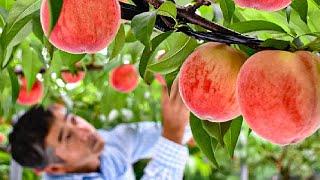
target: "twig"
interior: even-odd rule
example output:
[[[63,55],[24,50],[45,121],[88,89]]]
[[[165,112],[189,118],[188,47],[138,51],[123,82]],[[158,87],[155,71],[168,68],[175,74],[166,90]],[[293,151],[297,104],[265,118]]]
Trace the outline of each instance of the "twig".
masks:
[[[261,47],[261,44],[263,41],[250,37],[245,36],[232,30],[226,28],[222,26],[207,20],[196,14],[194,9],[199,7],[201,3],[206,2],[203,0],[198,0],[198,4],[196,3],[193,7],[191,6],[185,8],[177,7],[177,18],[180,24],[186,24],[182,26],[177,29],[177,30],[195,38],[200,40],[211,41],[219,42],[229,44],[243,44],[249,47],[256,49],[271,49],[269,48]],[[121,3],[122,13],[122,18],[127,20],[131,20],[134,16],[143,12],[144,11],[135,6],[123,3]],[[173,25],[167,17],[159,16],[158,15],[155,27],[162,31],[170,31],[174,29]],[[204,32],[194,31],[190,27],[186,25],[188,23],[198,25],[210,31],[207,32],[205,30]],[[156,8],[159,8],[163,2],[162,0],[146,0]],[[145,1],[141,0],[139,1]]]

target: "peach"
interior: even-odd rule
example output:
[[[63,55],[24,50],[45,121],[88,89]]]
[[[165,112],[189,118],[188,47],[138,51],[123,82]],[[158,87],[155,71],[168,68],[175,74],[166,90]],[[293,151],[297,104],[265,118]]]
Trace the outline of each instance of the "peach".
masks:
[[[249,58],[242,67],[239,74],[237,82],[237,98],[244,118],[249,126],[256,134],[269,141],[276,144],[283,145],[299,142],[313,133],[318,129],[320,122],[320,89],[319,58],[309,52],[302,51],[294,53],[276,50],[268,50],[257,53]]]
[[[0,133],[0,144],[3,144],[5,142],[6,138],[4,134]]]
[[[85,0],[65,0],[63,3],[60,15],[58,20],[50,35],[49,41],[56,47],[61,50],[75,54],[88,53],[96,53],[109,45],[114,38],[120,26],[121,18],[120,6],[118,0],[93,0],[89,1]],[[43,0],[40,11],[42,28],[46,35],[48,35],[50,20],[50,15],[47,0]]]
[[[291,0],[235,0],[235,3],[240,6],[242,7],[249,8],[254,8],[259,10],[272,11],[277,11],[283,9],[291,4]]]
[[[246,55],[239,51],[224,44],[210,42],[202,45],[195,50],[185,61],[180,69],[179,82],[179,87],[181,96],[185,104],[189,109],[192,112],[201,119],[208,120],[214,122],[223,122],[231,120],[240,115],[240,109],[235,95],[237,75],[242,65],[246,59]]]
[[[137,71],[134,65],[128,64],[124,64],[112,70],[110,73],[109,81],[111,86],[112,87],[119,92],[128,93],[132,91],[137,87],[139,79],[139,76]]]
[[[85,72],[81,71],[76,72],[78,73],[65,72],[61,72],[61,76],[64,81],[64,82],[69,83],[76,83],[82,80],[85,76]]]
[[[38,80],[34,83],[31,90],[29,91],[27,91],[27,82],[25,78],[23,76],[20,80],[20,89],[18,97],[17,102],[22,105],[33,105],[38,103],[42,99],[43,93],[44,88],[43,87],[42,82],[41,82]]]

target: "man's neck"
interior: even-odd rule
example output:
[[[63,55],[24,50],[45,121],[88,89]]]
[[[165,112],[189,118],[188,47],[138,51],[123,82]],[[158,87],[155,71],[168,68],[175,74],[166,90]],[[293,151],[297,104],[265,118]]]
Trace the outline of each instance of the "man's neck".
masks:
[[[85,164],[85,166],[76,168],[71,168],[67,171],[70,173],[84,173],[99,172],[100,164],[100,159],[98,158],[90,162]]]

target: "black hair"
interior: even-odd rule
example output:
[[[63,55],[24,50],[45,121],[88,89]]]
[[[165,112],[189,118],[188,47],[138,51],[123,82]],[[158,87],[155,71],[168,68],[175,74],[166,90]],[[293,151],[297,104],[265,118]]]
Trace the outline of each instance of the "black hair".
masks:
[[[45,139],[49,132],[51,126],[54,120],[54,116],[52,112],[48,110],[41,106],[34,106],[21,116],[13,126],[13,129],[9,136],[10,149],[12,157],[18,163],[23,166],[34,168],[42,168],[48,165],[48,159],[45,147]]]

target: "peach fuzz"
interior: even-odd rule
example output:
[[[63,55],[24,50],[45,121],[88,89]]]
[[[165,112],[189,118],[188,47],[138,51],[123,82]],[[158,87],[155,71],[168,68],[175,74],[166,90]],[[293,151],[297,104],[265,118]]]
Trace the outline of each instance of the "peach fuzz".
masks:
[[[93,0],[89,1],[85,0],[68,0],[63,2],[61,12],[58,20],[50,35],[49,41],[57,48],[67,52],[75,54],[88,53],[95,53],[103,49],[109,45],[114,38],[119,28],[121,21],[121,15],[120,6],[118,0]],[[50,20],[50,15],[47,0],[43,0],[40,11],[40,17],[43,31],[48,35]]]
[[[256,134],[273,143],[281,145],[285,145],[299,142],[312,134],[318,129],[320,122],[320,85],[319,58],[309,52],[302,51],[294,53],[276,50],[268,50],[257,53],[249,58],[241,68],[237,82],[237,98],[244,118],[249,126]]]
[[[116,90],[120,92],[127,93],[131,92],[132,91],[137,87],[139,80],[139,76],[137,71],[134,65],[130,64],[124,64],[114,69],[110,72],[109,81],[110,85]]]
[[[212,43],[207,43],[200,46],[187,58],[180,69],[179,80],[179,87],[181,96],[185,104],[189,109],[192,112],[201,119],[216,122],[222,122],[231,120],[240,115],[240,110],[235,94],[237,76],[240,68],[247,58],[245,54],[225,44],[216,43],[210,42]]]
[[[23,105],[28,105],[28,106],[37,104],[38,103],[41,101],[43,94],[44,88],[41,81],[38,80],[34,83],[30,91],[27,91],[27,82],[25,78],[23,77],[21,78],[20,79],[20,89],[17,101],[18,104]]]
[[[260,10],[271,11],[277,11],[285,8],[291,4],[291,0],[235,0],[235,3],[241,7],[248,8],[252,8]]]

